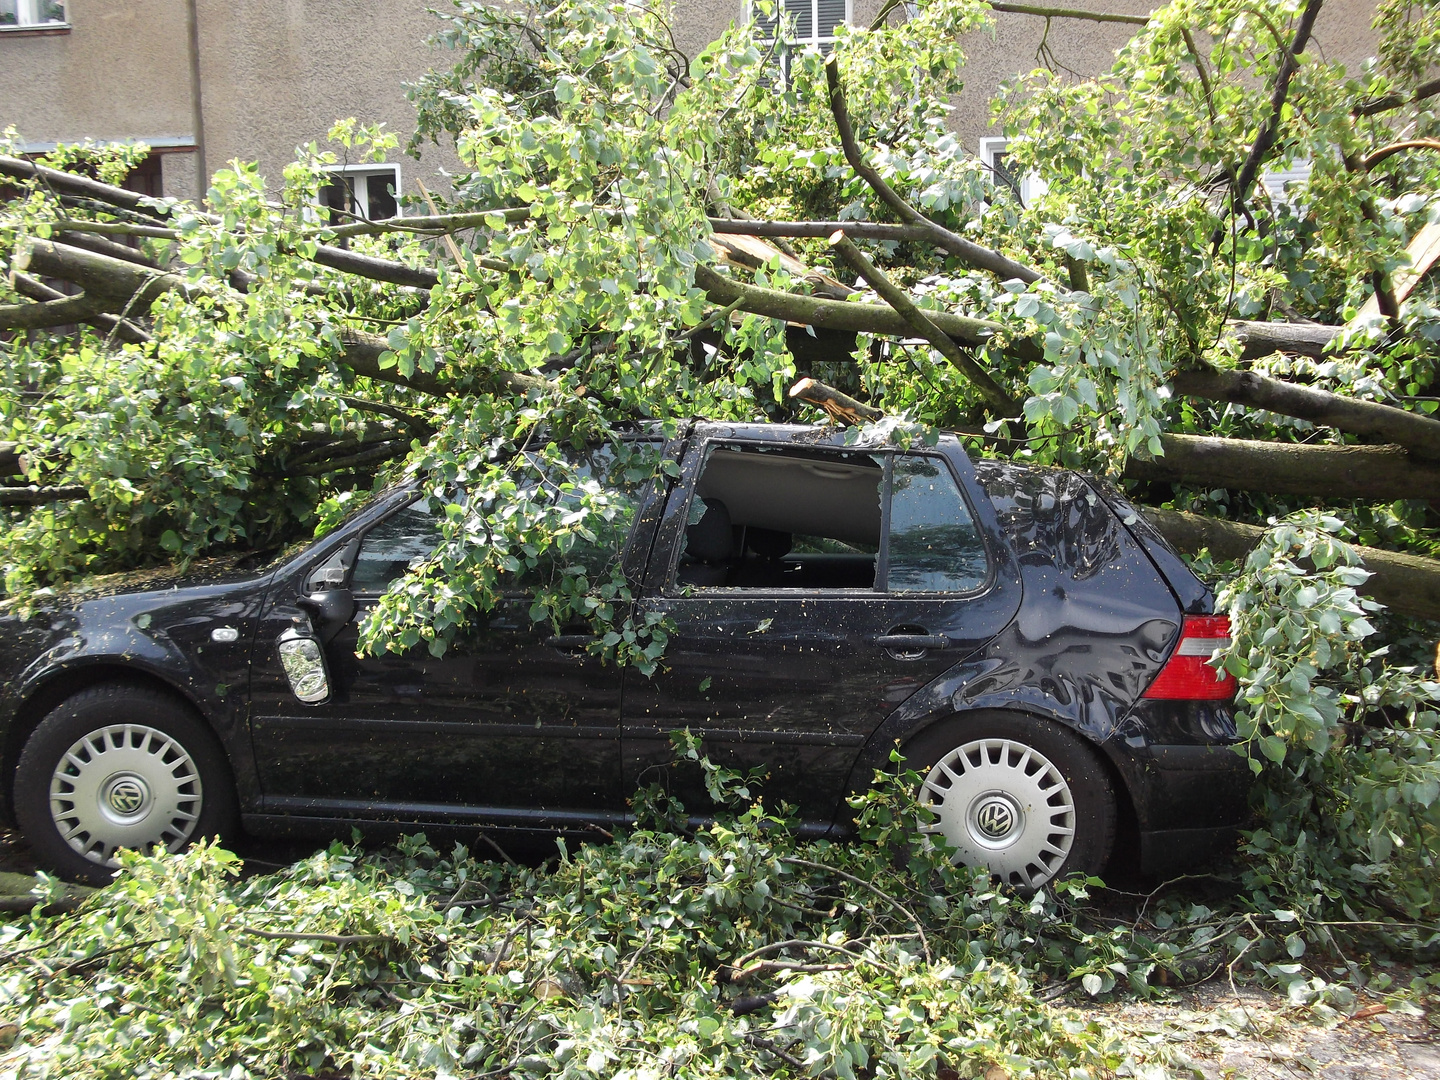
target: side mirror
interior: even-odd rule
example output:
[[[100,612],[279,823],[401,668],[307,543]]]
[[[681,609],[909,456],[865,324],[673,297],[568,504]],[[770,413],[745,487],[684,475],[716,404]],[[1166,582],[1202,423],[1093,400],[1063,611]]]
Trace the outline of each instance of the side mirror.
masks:
[[[330,642],[354,616],[356,607],[352,592],[345,589],[326,589],[298,599],[296,604],[309,615],[315,627],[315,631],[322,644]]]
[[[302,702],[309,704],[323,703],[330,697],[330,680],[322,646],[308,628],[296,625],[284,631],[276,641],[281,661],[293,693]]]

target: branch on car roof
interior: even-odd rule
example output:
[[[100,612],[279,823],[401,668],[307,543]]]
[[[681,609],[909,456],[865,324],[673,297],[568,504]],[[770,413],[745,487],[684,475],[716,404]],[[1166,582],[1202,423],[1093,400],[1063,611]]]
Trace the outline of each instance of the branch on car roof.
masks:
[[[807,376],[796,382],[788,392],[789,397],[818,407],[835,421],[843,426],[858,426],[867,421],[878,420],[885,415],[883,411],[868,405],[826,384]]]
[[[1194,483],[1205,486],[1277,494],[1295,494],[1323,500],[1359,500],[1374,503],[1405,499],[1440,499],[1440,465],[1413,458],[1403,447],[1394,445],[1310,445],[1171,434],[1160,437],[1165,456],[1147,460],[1131,457],[1124,467],[1124,476],[1137,480]]]
[[[852,168],[871,188],[879,198],[907,223],[925,228],[935,244],[968,264],[995,274],[1003,279],[1018,279],[1028,284],[1043,279],[1038,272],[995,251],[965,239],[924,216],[895,191],[874,168],[867,164],[856,140],[838,70],[838,57],[832,53],[825,64],[831,111],[835,121],[844,153]]]
[[[877,294],[899,313],[913,331],[923,337],[961,372],[976,387],[998,417],[1004,418],[1019,415],[1019,405],[972,357],[968,355],[943,331],[898,287],[892,283],[840,230],[829,236],[829,244],[859,276],[863,278]]]
[[[1373,575],[1357,590],[1401,615],[1440,621],[1440,561],[1411,555],[1356,545],[1355,549]],[[1262,527],[1171,510],[1142,507],[1142,512],[1174,547],[1184,552],[1194,553],[1206,548],[1217,560],[1241,560],[1258,543],[1266,530]]]
[[[1240,404],[1331,427],[1353,434],[1381,439],[1403,447],[1417,457],[1440,462],[1440,421],[1393,406],[1349,397],[1312,387],[1294,384],[1248,371],[1232,371],[1207,368],[1177,373],[1170,383],[1175,392],[1186,396]]]

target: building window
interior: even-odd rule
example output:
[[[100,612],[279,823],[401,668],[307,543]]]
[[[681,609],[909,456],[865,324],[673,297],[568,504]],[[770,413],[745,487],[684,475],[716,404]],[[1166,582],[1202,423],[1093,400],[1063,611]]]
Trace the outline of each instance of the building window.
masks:
[[[828,54],[833,46],[836,27],[851,20],[851,0],[774,0],[774,14],[766,16],[750,5],[750,14],[755,21],[762,40],[778,40],[784,44],[779,51],[783,68],[788,74],[788,54],[811,46],[816,47],[824,54]],[[784,20],[777,36],[777,21]]]
[[[399,215],[398,194],[400,190],[400,174],[398,165],[374,165],[370,166],[340,166],[329,168],[333,180],[321,191],[321,204],[329,210],[330,224],[338,225],[357,218],[373,221],[385,220]]]
[[[18,28],[39,29],[62,27],[67,25],[64,0],[0,0],[0,29]]]
[[[1017,174],[1008,151],[1008,141],[1002,137],[989,137],[980,139],[980,159],[989,171],[997,190],[1008,190],[1024,206],[1028,206],[1032,201],[1045,193],[1047,187],[1044,181],[1035,173]]]

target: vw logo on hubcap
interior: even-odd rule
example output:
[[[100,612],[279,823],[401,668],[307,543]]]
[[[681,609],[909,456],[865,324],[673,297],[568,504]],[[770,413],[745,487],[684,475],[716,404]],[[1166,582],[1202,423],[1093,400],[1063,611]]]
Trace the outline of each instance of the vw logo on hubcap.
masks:
[[[123,774],[114,778],[104,787],[102,797],[105,807],[115,816],[121,819],[133,818],[145,810],[150,800],[149,788],[141,778],[128,774]]]
[[[1002,840],[1014,832],[1018,823],[1018,813],[1010,800],[998,795],[993,795],[982,800],[975,809],[973,818],[974,824],[985,840],[994,841]]]

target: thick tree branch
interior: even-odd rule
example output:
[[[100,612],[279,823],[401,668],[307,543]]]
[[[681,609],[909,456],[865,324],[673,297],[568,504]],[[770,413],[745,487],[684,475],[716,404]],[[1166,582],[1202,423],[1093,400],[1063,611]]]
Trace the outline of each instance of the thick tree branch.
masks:
[[[738,302],[739,310],[823,329],[897,337],[912,337],[913,329],[898,312],[888,306],[829,300],[768,289],[743,283],[722,275],[708,265],[698,264],[695,271],[695,281],[713,303],[727,306]],[[933,311],[927,315],[943,332],[962,344],[973,346],[985,345],[1007,329],[1000,323]],[[1034,361],[1041,357],[1039,347],[1027,338],[1010,342],[1007,348],[1023,359]]]
[[[78,295],[26,304],[0,305],[0,329],[37,330],[84,322],[105,308],[100,301],[83,293]]]
[[[1358,545],[1355,549],[1373,575],[1358,590],[1400,615],[1440,621],[1440,561]],[[1206,547],[1217,560],[1242,560],[1258,542],[1266,530],[1257,526],[1175,511],[1143,507],[1142,511],[1168,541],[1179,550],[1194,553]]]
[[[1290,444],[1175,434],[1160,436],[1165,456],[1152,460],[1128,459],[1123,474],[1128,478],[1147,481],[1180,482],[1273,494],[1294,494],[1322,500],[1361,500],[1374,503],[1406,499],[1440,499],[1440,466],[1416,460],[1400,446],[1345,446]]]
[[[997,2],[993,1],[988,5],[997,12],[1021,14],[1043,17],[1047,19],[1063,18],[1102,23],[1116,23],[1143,26],[1147,25],[1150,17],[1137,15],[1090,11],[1079,9]]]
[[[828,237],[837,230],[844,230],[847,235],[863,239],[895,241],[933,242],[933,233],[929,227],[918,225],[897,225],[851,221],[765,221],[738,219],[709,218],[709,224],[714,232],[722,234],[735,234],[765,237]]]
[[[1241,361],[1247,362],[1281,351],[1320,359],[1342,328],[1328,325],[1269,322],[1253,322],[1236,320],[1228,324],[1228,333],[1242,344]]]
[[[1251,372],[1205,369],[1178,373],[1172,380],[1172,388],[1181,395],[1235,403],[1325,425],[1353,434],[1381,439],[1404,447],[1417,457],[1440,462],[1440,421],[1395,407],[1344,396],[1315,388],[1293,384]]]
[[[826,384],[808,377],[795,382],[788,393],[789,397],[818,407],[835,421],[843,426],[857,426],[866,421],[878,420],[884,416],[883,411],[863,403]]]
[[[465,388],[434,373],[417,369],[409,374],[402,374],[396,366],[381,367],[379,360],[381,354],[389,350],[388,340],[383,336],[347,328],[340,331],[344,349],[341,360],[357,374],[376,380],[406,387],[438,397],[452,396],[464,392]],[[504,389],[519,394],[545,394],[554,390],[554,384],[541,377],[514,372],[502,371],[487,374],[487,378]]]
[[[997,417],[1011,417],[1019,414],[1019,406],[1001,386],[928,317],[928,313],[917,307],[906,294],[877,269],[842,231],[836,231],[829,239],[829,243],[881,298],[894,308],[914,331],[924,338],[964,374],[987,401]]]
[[[1419,149],[1440,150],[1440,140],[1434,139],[1415,139],[1396,142],[1381,148],[1371,153],[1361,160],[1361,166],[1366,172],[1371,170],[1388,158],[1405,151]]]
[[[81,500],[88,497],[88,489],[82,486],[65,486],[43,487],[34,485],[26,487],[0,487],[0,505],[34,505],[52,502]]]
[[[150,341],[150,335],[134,323],[108,314],[97,312],[89,317],[86,322],[118,337],[121,341],[138,344]],[[30,275],[16,272],[13,276],[14,287],[16,291],[34,300],[45,301],[64,299],[65,294],[48,286]]]
[[[1440,93],[1440,77],[1418,85],[1413,95],[1407,97],[1397,94],[1392,94],[1370,99],[1357,105],[1351,112],[1356,116],[1369,116],[1419,102]]]
[[[1018,279],[1028,284],[1042,279],[1039,273],[993,250],[965,239],[925,217],[896,192],[865,160],[856,140],[843,89],[839,79],[837,56],[832,54],[825,65],[830,105],[845,156],[852,168],[882,200],[906,222],[926,228],[935,244],[969,264],[995,274],[1003,279]]]

